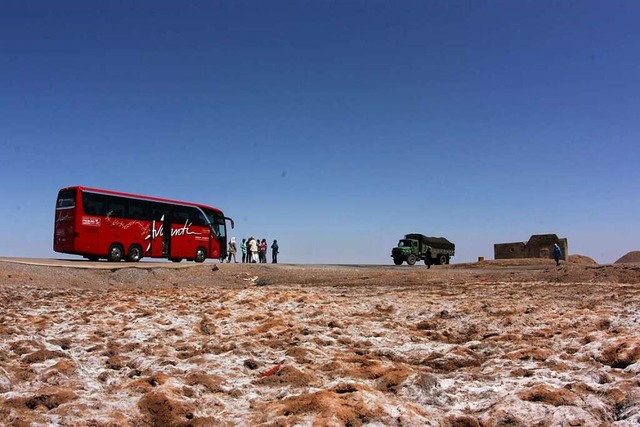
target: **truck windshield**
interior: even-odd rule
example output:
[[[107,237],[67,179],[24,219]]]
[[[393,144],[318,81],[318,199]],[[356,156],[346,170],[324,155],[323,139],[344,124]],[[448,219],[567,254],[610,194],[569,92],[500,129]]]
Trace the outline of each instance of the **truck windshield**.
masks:
[[[410,247],[412,246],[411,241],[412,240],[400,240],[398,246],[399,247]]]

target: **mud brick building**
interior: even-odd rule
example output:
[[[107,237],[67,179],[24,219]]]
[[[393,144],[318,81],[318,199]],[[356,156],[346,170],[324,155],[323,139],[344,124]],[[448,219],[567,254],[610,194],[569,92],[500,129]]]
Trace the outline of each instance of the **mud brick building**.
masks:
[[[561,247],[563,258],[566,262],[568,254],[568,243],[566,238],[560,238],[555,234],[542,234],[538,235],[532,235],[527,242],[502,243],[494,244],[494,259],[530,258],[553,258],[553,245],[557,243]]]

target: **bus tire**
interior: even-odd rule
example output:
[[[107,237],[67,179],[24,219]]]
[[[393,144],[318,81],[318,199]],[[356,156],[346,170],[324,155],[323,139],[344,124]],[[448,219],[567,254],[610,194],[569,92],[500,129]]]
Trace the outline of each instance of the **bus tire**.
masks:
[[[127,260],[130,262],[137,262],[141,260],[142,258],[142,249],[140,245],[134,244],[130,246],[129,251],[127,256]]]
[[[171,261],[175,263],[178,263],[182,261],[182,258],[169,258],[170,260]]]
[[[207,255],[206,251],[203,247],[199,247],[196,251],[195,257],[194,260],[197,263],[201,263],[205,261]]]
[[[438,262],[440,265],[444,265],[448,264],[448,257],[445,255],[440,255],[438,258]]]
[[[122,260],[123,256],[123,249],[121,245],[119,244],[112,244],[109,250],[109,253],[107,259],[111,262],[118,262]]]

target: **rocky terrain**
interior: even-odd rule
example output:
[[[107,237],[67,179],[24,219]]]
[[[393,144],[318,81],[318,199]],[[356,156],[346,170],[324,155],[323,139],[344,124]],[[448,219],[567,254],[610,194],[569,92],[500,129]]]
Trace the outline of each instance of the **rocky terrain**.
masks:
[[[551,260],[516,260],[442,266],[330,266],[139,263],[134,265],[75,261],[37,265],[0,260],[0,424],[11,426],[570,426],[638,426],[640,422],[640,267],[636,264],[597,265],[585,257],[576,257],[558,267]]]

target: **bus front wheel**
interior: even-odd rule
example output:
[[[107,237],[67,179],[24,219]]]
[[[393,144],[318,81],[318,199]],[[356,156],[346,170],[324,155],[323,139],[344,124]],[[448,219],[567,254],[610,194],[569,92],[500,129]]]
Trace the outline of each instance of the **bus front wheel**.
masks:
[[[193,260],[197,263],[201,263],[205,261],[206,257],[206,250],[203,248],[201,247],[196,250],[195,259]]]
[[[113,244],[110,248],[108,257],[108,261],[113,262],[118,262],[122,260],[123,256],[123,250],[121,245],[117,244]]]
[[[141,260],[142,258],[142,248],[138,245],[131,245],[128,253],[127,260],[131,262],[137,262]]]

